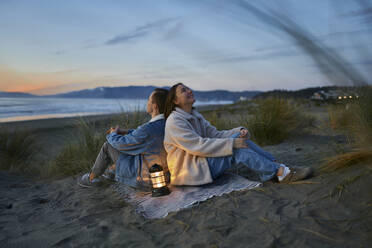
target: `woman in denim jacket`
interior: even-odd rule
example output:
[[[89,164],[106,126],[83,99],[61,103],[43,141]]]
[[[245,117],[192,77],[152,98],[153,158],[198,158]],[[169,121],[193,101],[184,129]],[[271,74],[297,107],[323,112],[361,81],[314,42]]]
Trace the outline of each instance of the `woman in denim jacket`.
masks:
[[[168,90],[163,89],[155,89],[149,97],[147,104],[147,112],[152,117],[150,121],[133,130],[125,131],[118,126],[110,130],[106,138],[107,140],[103,145],[92,168],[91,172],[83,175],[78,181],[79,186],[90,187],[101,184],[101,178],[100,176],[104,174],[106,178],[110,176],[105,171],[113,162],[115,165],[115,172],[110,173],[115,176],[116,180],[134,187],[147,187],[151,185],[149,177],[149,168],[154,164],[160,164],[166,173],[168,171],[166,159],[166,153],[163,144],[165,123],[164,114],[165,102]]]

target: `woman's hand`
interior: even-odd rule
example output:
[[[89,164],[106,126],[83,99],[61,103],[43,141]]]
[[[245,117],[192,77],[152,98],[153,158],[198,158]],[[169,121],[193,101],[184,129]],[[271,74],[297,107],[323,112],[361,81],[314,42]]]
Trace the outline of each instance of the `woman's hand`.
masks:
[[[126,135],[128,132],[128,130],[120,128],[119,126],[115,126],[117,127],[112,127],[108,130],[107,131],[107,132],[105,133],[110,134],[114,132],[117,134],[122,135]]]
[[[106,133],[106,134],[110,134],[116,129],[113,127],[109,127],[111,128],[107,130]]]
[[[110,127],[110,129],[105,132],[108,134],[110,134],[114,132],[118,134],[120,133],[120,128],[118,125],[115,127]]]
[[[236,149],[243,148],[248,148],[248,145],[246,143],[246,139],[244,138],[235,138],[233,144],[233,148],[238,148]]]
[[[249,132],[246,128],[242,128],[240,131],[239,139],[240,138],[249,138],[250,137],[250,133]]]

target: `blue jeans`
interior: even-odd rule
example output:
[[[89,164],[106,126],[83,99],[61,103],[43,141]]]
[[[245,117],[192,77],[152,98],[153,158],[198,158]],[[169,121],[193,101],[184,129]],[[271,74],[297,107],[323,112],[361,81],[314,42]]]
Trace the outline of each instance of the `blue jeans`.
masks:
[[[221,175],[234,164],[234,165],[243,164],[253,171],[257,172],[262,182],[263,181],[267,181],[275,177],[279,168],[279,164],[274,162],[275,158],[269,153],[265,151],[250,140],[246,140],[247,144],[249,148],[234,149],[233,155],[229,156],[219,157],[208,157],[207,159],[210,171],[213,179],[215,179]]]

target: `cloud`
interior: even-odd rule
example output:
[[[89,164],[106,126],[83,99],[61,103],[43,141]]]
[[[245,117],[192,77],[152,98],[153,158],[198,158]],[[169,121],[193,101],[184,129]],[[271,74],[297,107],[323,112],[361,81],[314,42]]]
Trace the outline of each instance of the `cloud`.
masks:
[[[45,82],[56,81],[52,77],[39,74],[21,72],[9,69],[10,68],[0,68],[0,91],[23,92],[30,92],[42,88],[49,84]]]
[[[201,53],[200,51],[198,52],[194,51],[188,53],[190,54],[195,54],[195,57],[204,64],[208,65],[215,64],[235,64],[254,61],[273,60],[279,58],[287,58],[295,56],[301,56],[305,53],[303,51],[298,49],[293,45],[287,44],[289,45],[271,46],[263,47],[255,49],[250,53],[245,53],[229,52],[225,52],[218,50],[209,48],[208,51]]]
[[[79,68],[72,68],[74,69],[70,69],[55,71],[51,73],[58,74],[68,74],[80,72],[83,71]]]
[[[366,7],[368,8],[358,10],[354,10],[340,15],[342,17],[358,17],[363,16],[361,17],[370,16],[372,15],[372,7]]]
[[[237,63],[250,61],[265,60],[271,60],[277,58],[289,57],[296,56],[303,54],[302,52],[294,50],[295,49],[285,49],[287,50],[268,52],[262,52],[258,54],[249,55],[245,56],[239,56],[229,57],[221,60],[218,62],[227,63]]]
[[[339,36],[345,36],[354,37],[356,35],[367,34],[371,34],[372,32],[372,28],[364,28],[362,29],[361,29],[346,31],[332,32],[327,34],[323,36],[325,38]]]
[[[0,91],[17,92],[23,92],[37,94],[49,94],[58,93],[64,90],[74,89],[80,85],[84,81],[88,82],[88,78],[71,75],[67,70],[58,72],[46,73],[25,72],[25,71],[14,70],[6,67],[0,67]],[[75,69],[70,70],[75,72]],[[90,78],[90,83],[92,80]]]
[[[58,55],[62,55],[67,53],[67,51],[65,50],[60,50],[53,52],[53,54]]]
[[[367,2],[362,1],[358,1],[360,9],[351,11],[348,12],[340,15],[341,18],[354,18],[358,20],[359,20],[360,23],[364,24],[368,24],[372,23],[372,9],[371,5]]]
[[[318,68],[329,80],[337,82],[336,79],[343,78],[356,85],[364,85],[367,81],[362,73],[357,68],[345,66],[346,59],[338,52],[326,46],[315,38],[311,33],[302,26],[301,26],[288,16],[278,12],[270,8],[261,8],[245,1],[236,1],[237,5],[248,13],[253,15],[261,22],[269,27],[273,28],[279,32],[278,37],[285,35],[287,39],[289,38],[301,49],[309,56],[318,67]],[[337,75],[331,75],[327,72],[330,71],[337,72]]]
[[[103,44],[107,45],[114,45],[129,42],[138,38],[144,37],[148,35],[152,32],[162,28],[168,25],[178,19],[179,18],[165,18],[167,19],[162,19],[152,22],[146,24],[138,27],[132,31],[124,34],[118,35],[108,40]]]
[[[115,37],[111,39],[104,43],[107,45],[117,45],[115,44],[125,43],[134,39],[137,38],[145,36],[149,33],[145,31],[141,32],[136,31],[130,34],[120,35]]]
[[[179,37],[181,33],[182,28],[183,30],[184,25],[183,23],[179,21],[164,34],[164,39],[167,40],[171,40],[175,38],[175,37]]]
[[[82,48],[85,49],[94,48],[98,46],[99,44],[96,43],[98,42],[94,39],[88,39],[84,41],[84,44]]]

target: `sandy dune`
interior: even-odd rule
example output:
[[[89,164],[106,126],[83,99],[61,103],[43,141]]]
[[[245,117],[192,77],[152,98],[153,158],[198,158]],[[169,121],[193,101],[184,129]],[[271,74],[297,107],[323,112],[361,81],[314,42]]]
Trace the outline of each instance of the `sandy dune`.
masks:
[[[265,147],[282,161],[286,162],[290,165],[311,166],[316,170],[314,177],[301,183],[286,185],[271,182],[265,183],[263,187],[253,190],[236,192],[220,197],[216,197],[191,208],[170,215],[163,219],[155,220],[147,220],[135,213],[134,208],[117,196],[110,186],[93,189],[84,189],[76,185],[76,176],[55,181],[36,181],[2,171],[0,175],[0,247],[191,247],[370,247],[372,240],[372,193],[371,166],[357,165],[343,171],[326,174],[316,172],[323,158],[336,153],[340,146],[345,144],[346,140],[341,136],[331,136],[319,133],[297,135],[278,145]],[[250,172],[240,167],[232,171],[251,178]]]

